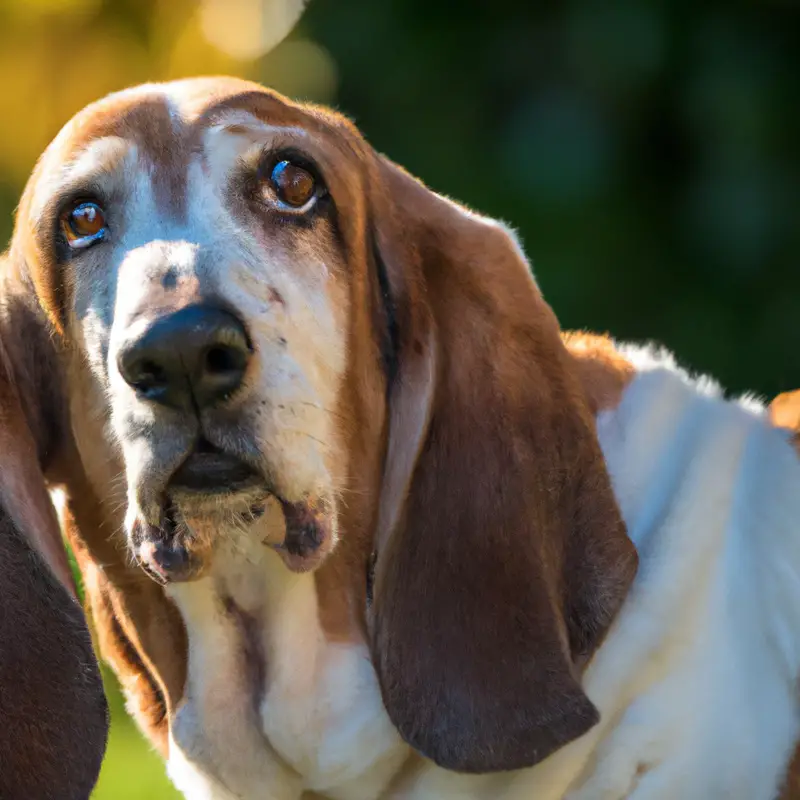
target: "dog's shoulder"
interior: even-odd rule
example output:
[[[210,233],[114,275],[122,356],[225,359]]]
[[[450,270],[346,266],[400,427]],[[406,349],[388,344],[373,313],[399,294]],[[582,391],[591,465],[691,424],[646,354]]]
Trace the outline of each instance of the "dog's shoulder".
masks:
[[[598,433],[628,531],[640,554],[640,571],[611,634],[586,673],[586,690],[602,711],[595,742],[595,770],[571,798],[595,797],[618,785],[638,798],[634,787],[665,783],[677,797],[705,785],[708,797],[734,790],[753,797],[773,798],[783,777],[798,731],[798,704],[795,691],[800,662],[800,460],[792,446],[797,434],[777,427],[775,410],[753,397],[729,398],[715,382],[682,369],[666,350],[622,344],[614,352],[634,368],[616,406],[598,414]],[[781,421],[791,410],[796,431],[800,406],[794,399],[781,401]]]

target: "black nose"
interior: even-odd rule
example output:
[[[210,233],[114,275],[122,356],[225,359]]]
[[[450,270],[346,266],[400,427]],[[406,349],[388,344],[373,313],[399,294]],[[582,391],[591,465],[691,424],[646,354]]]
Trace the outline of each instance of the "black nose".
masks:
[[[214,307],[193,305],[158,319],[139,337],[123,346],[117,357],[118,368],[125,381],[145,398],[176,409],[206,408],[225,401],[241,384],[252,351],[243,324],[229,312]]]

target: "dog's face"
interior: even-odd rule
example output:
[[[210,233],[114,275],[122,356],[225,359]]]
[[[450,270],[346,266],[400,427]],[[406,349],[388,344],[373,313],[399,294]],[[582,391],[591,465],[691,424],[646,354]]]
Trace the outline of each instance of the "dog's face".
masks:
[[[260,89],[239,82],[201,81],[142,88],[112,96],[84,111],[68,124],[43,158],[28,198],[39,250],[54,255],[61,281],[56,302],[67,337],[88,362],[95,388],[105,398],[111,430],[122,451],[128,494],[127,530],[134,553],[156,577],[176,579],[198,575],[222,530],[243,530],[260,518],[259,531],[294,570],[312,569],[332,547],[337,537],[337,498],[345,487],[343,433],[349,411],[341,395],[346,370],[353,282],[359,275],[343,249],[337,209],[350,203],[349,186],[338,178],[353,157],[354,135],[336,117],[309,114]]]

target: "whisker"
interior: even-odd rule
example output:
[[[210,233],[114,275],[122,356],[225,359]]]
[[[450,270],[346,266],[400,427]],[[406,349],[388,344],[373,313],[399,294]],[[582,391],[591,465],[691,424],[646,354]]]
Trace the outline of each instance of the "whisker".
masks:
[[[308,432],[300,429],[282,427],[282,432],[284,432],[304,436],[316,442],[325,448],[326,452],[330,453],[334,452],[334,448],[330,444]]]
[[[297,402],[294,404],[312,407],[343,420],[349,422],[350,420],[344,415],[340,413],[319,404],[308,401],[295,401]]]

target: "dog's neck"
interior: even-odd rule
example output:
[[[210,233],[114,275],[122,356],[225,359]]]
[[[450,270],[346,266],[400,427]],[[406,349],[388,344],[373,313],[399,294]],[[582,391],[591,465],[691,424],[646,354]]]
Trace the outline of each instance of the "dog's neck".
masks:
[[[409,754],[382,709],[378,687],[360,626],[324,628],[326,591],[315,574],[291,574],[279,557],[261,544],[256,536],[221,547],[210,575],[198,581],[167,589],[180,609],[190,638],[187,692],[172,724],[170,770],[173,780],[189,797],[199,790],[195,765],[216,764],[217,797],[225,797],[223,786],[234,797],[260,797],[266,788],[279,800],[296,800],[304,790],[354,800],[376,798]]]

